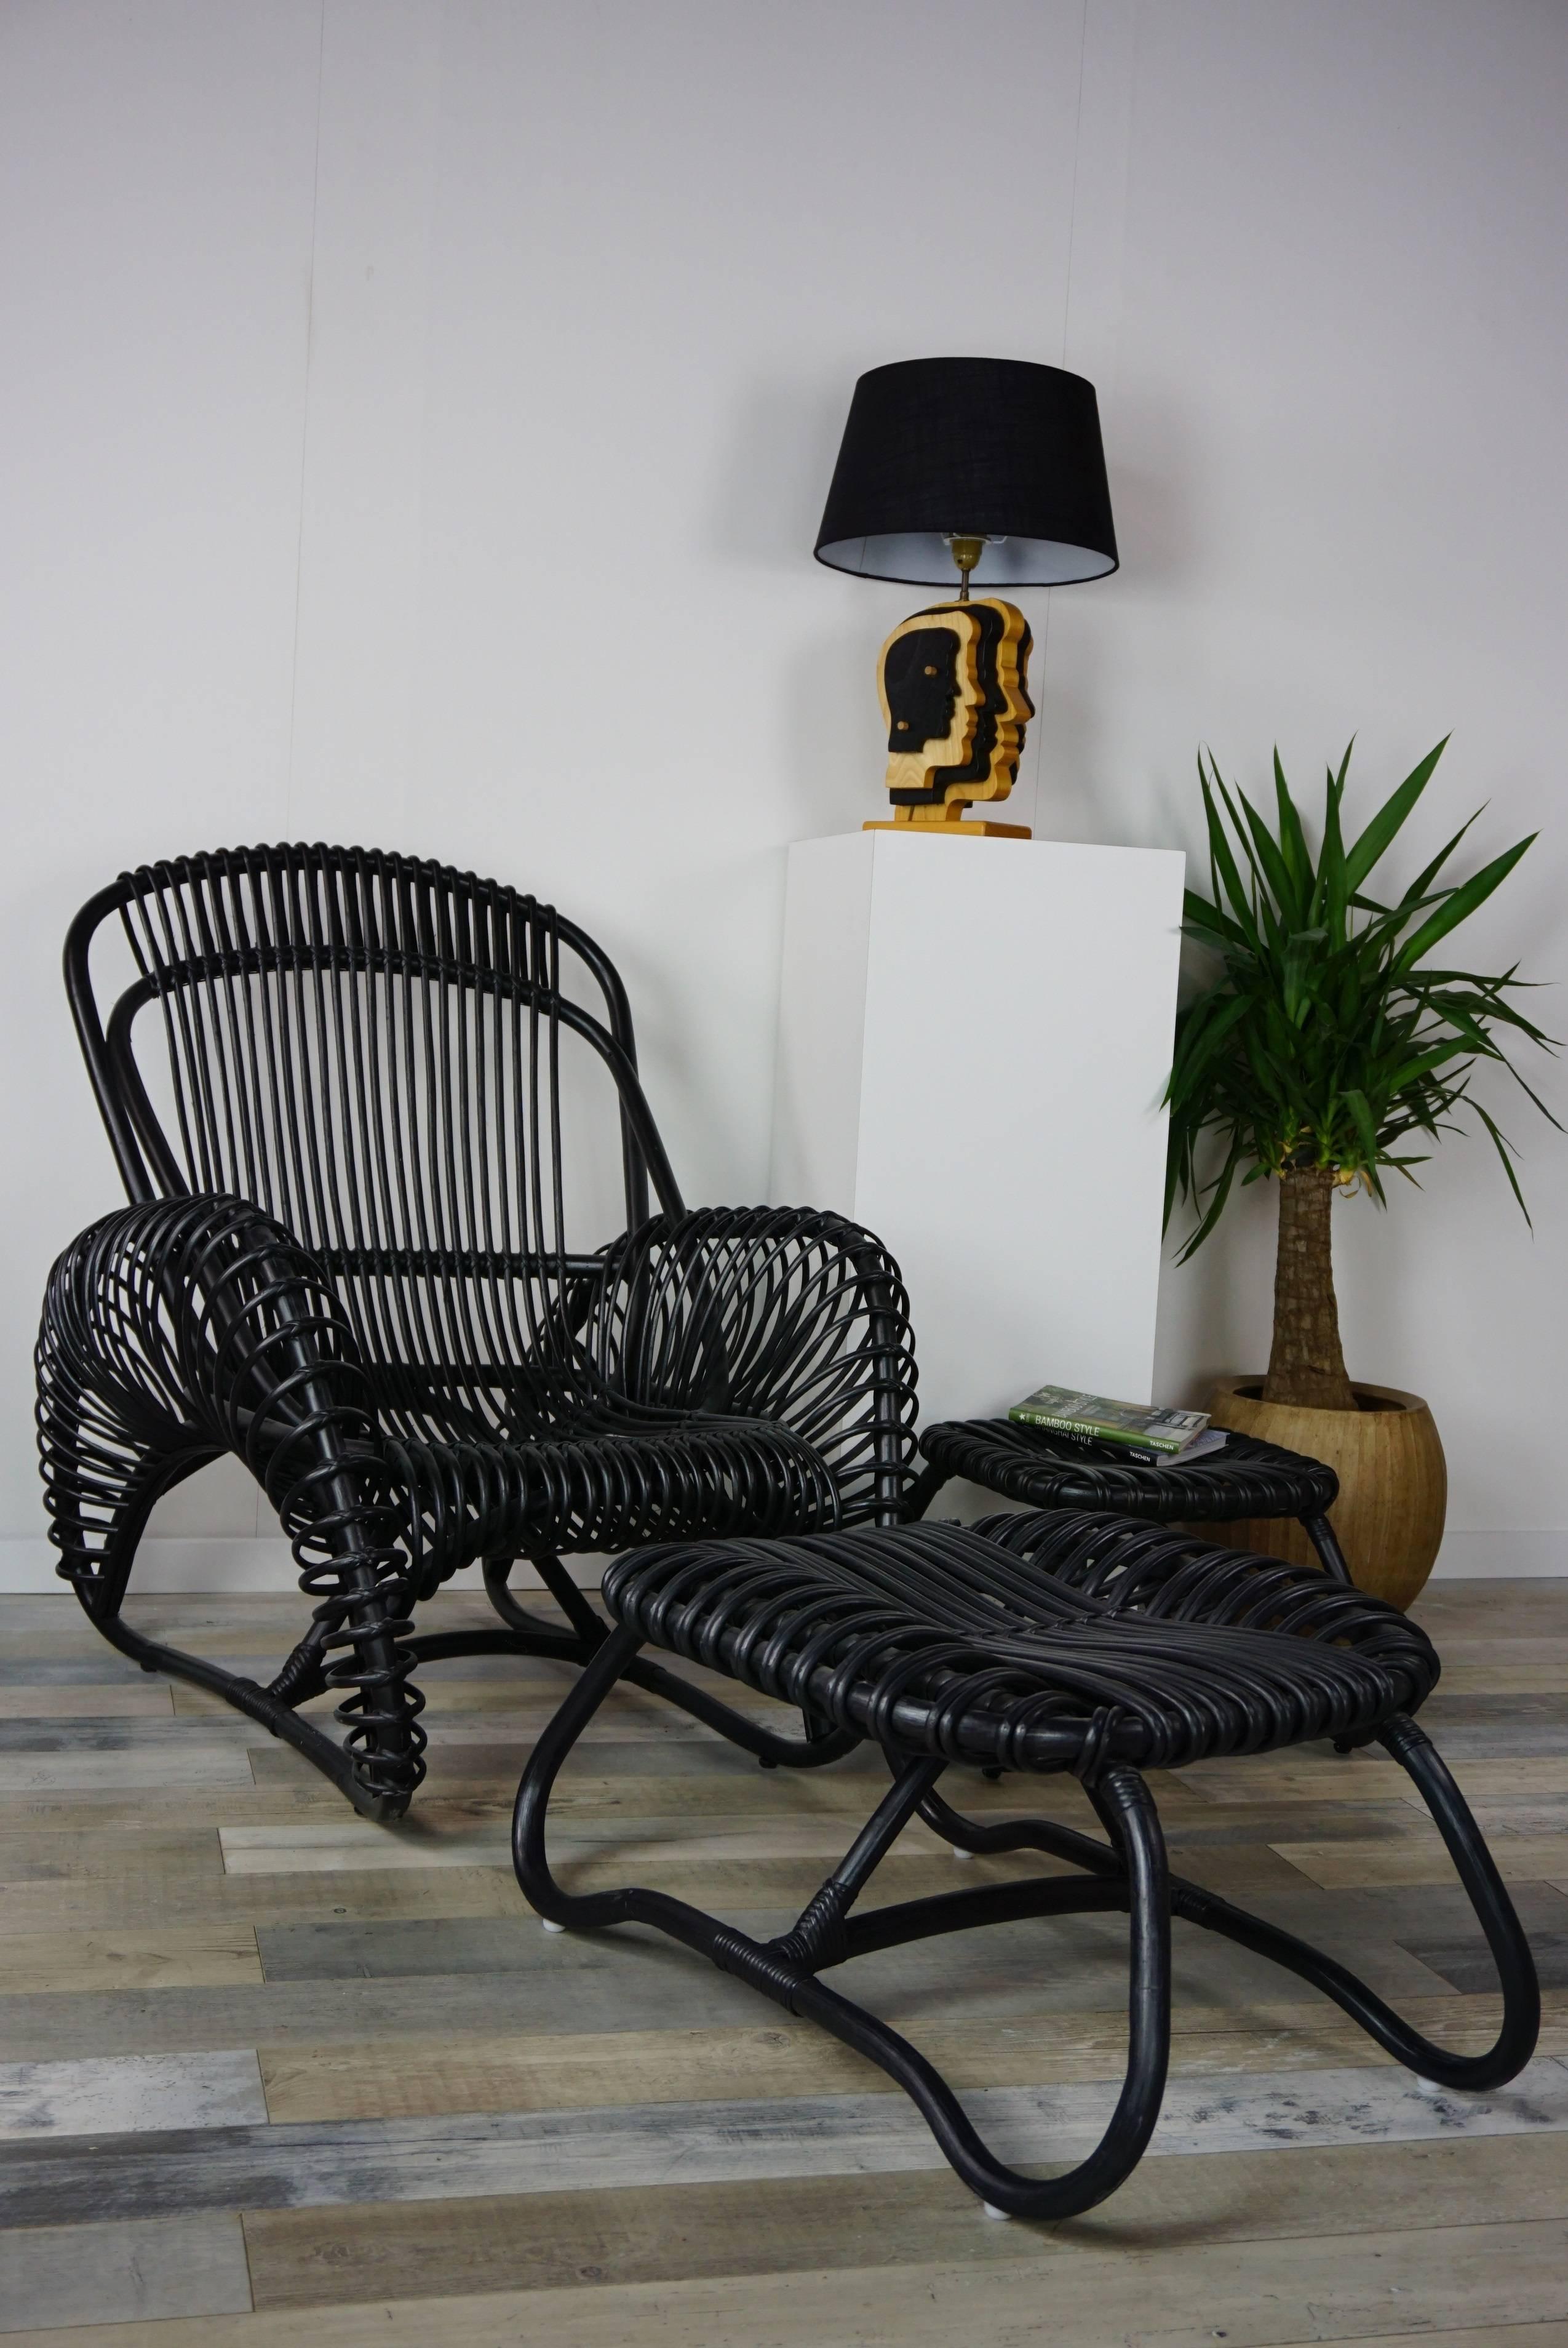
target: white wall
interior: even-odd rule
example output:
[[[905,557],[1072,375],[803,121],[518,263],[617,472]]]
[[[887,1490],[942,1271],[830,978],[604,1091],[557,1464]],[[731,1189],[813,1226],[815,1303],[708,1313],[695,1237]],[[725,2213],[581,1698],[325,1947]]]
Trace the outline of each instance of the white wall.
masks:
[[[1109,590],[1054,597],[1043,756],[1056,826],[1115,839],[1194,838],[1193,746],[1206,737],[1226,770],[1266,783],[1270,745],[1309,788],[1354,730],[1364,810],[1451,727],[1404,879],[1484,799],[1477,860],[1539,826],[1542,837],[1508,888],[1457,940],[1474,965],[1568,979],[1563,764],[1568,470],[1561,414],[1568,350],[1562,252],[1568,218],[1568,10],[1522,0],[1352,0],[1183,5],[1124,13],[1091,9],[1082,154],[1107,178],[1124,119],[1125,199],[1101,198],[1093,236],[1074,245],[1068,359],[1103,384],[1124,568]],[[1485,1139],[1453,1142],[1385,1216],[1363,1200],[1337,1208],[1337,1283],[1351,1373],[1426,1394],[1446,1438],[1451,1475],[1448,1570],[1568,1570],[1568,1513],[1556,1465],[1568,1384],[1568,1147],[1502,1083],[1477,1087],[1522,1148],[1532,1241]],[[1221,1239],[1163,1284],[1160,1360],[1168,1390],[1201,1399],[1212,1371],[1261,1365],[1266,1353],[1274,1209],[1257,1185]],[[1562,989],[1539,998],[1547,1026],[1568,1035]],[[1562,1108],[1562,1076],[1542,1061],[1526,1071]],[[1095,260],[1080,306],[1078,254]]]
[[[7,987],[0,1494],[14,1582],[43,1563],[30,1427],[29,1338],[51,1253],[117,1195],[58,992],[57,943],[73,907],[127,861],[234,839],[352,837],[440,854],[553,895],[617,954],[640,1012],[649,1084],[691,1198],[756,1198],[764,1187],[784,843],[856,826],[877,796],[874,652],[910,596],[819,570],[808,552],[853,376],[883,359],[957,348],[1067,361],[1100,384],[1124,565],[1112,582],[1033,598],[1040,702],[1021,811],[1045,835],[1194,846],[1194,746],[1255,777],[1275,738],[1305,780],[1355,727],[1368,798],[1451,725],[1430,829],[1488,796],[1487,850],[1540,821],[1546,834],[1474,950],[1564,971],[1557,685],[1563,635],[1563,241],[1568,15],[1526,0],[602,0],[562,12],[529,0],[15,0],[0,16],[0,302],[11,333],[0,397]],[[1563,1402],[1564,1145],[1518,1117],[1539,1237],[1530,1241],[1479,1145],[1453,1145],[1419,1198],[1341,1211],[1340,1283],[1352,1369],[1432,1397],[1455,1471],[1450,1558],[1464,1570],[1568,1569],[1553,1441]],[[1266,1202],[1252,1197],[1229,1231],[1165,1286],[1162,1384],[1174,1395],[1263,1357],[1268,1313]],[[192,1572],[258,1528],[244,1482],[212,1472],[166,1504],[167,1570]]]

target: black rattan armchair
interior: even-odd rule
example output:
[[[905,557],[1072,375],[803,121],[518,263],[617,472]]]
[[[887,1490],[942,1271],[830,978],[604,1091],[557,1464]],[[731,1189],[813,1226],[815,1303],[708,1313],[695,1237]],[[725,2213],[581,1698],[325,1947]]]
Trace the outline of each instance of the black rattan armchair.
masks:
[[[795,1532],[899,1519],[915,1479],[913,1351],[897,1271],[875,1239],[838,1217],[802,1210],[686,1210],[640,1082],[627,994],[609,959],[580,929],[526,895],[428,862],[360,850],[295,846],[214,852],[128,873],[86,905],[67,939],[66,982],[89,1075],[130,1202],[77,1239],[50,1274],[37,1356],[41,1459],[58,1567],[103,1634],[130,1656],[210,1688],[306,1753],[370,1817],[400,1816],[424,1774],[418,1663],[493,1649],[584,1663],[605,1634],[562,1560],[652,1540]],[[267,1686],[145,1638],[120,1613],[138,1542],[158,1496],[224,1452],[244,1460],[278,1511],[314,1609],[303,1637]],[[562,1070],[569,1054],[596,1066],[624,1194],[626,1231],[606,1249],[573,1251],[562,1143]],[[633,1674],[770,1763],[818,1763],[856,1741],[808,1715],[804,1739],[779,1737],[651,1662]],[[417,1636],[411,1612],[456,1570],[478,1561],[503,1628]],[[88,963],[96,934],[118,918],[136,973],[103,1019]],[[534,1564],[568,1620],[565,1629],[523,1609],[507,1582],[518,1558]],[[341,1746],[297,1709],[326,1688],[340,1692]]]

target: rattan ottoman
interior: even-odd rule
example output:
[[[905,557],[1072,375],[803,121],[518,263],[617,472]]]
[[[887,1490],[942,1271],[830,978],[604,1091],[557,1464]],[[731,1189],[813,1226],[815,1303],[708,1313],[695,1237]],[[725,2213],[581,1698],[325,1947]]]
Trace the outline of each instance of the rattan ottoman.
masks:
[[[607,1570],[602,1592],[613,1626],[538,1745],[519,1786],[513,1854],[525,1896],[554,1930],[651,1925],[875,2061],[915,2102],[956,2174],[997,2214],[1054,2219],[1091,2207],[1123,2181],[1145,2148],[1161,2109],[1169,2052],[1172,1919],[1236,1941],[1322,1991],[1399,2062],[1444,2088],[1490,2089],[1516,2075],[1535,2046],[1540,2001],[1527,1940],[1480,1832],[1435,1748],[1411,1717],[1437,1681],[1440,1663],[1427,1635],[1391,1607],[1315,1570],[1218,1547],[1133,1519],[1058,1511],[996,1516],[974,1527],[920,1523],[767,1540],[671,1543],[626,1554]],[[577,1896],[554,1880],[547,1858],[548,1807],[558,1773],[596,1711],[648,1643],[801,1709],[810,1738],[850,1735],[881,1747],[891,1782],[859,1833],[790,1929],[763,1942],[671,1894],[634,1887]],[[1409,1776],[1440,1828],[1491,1946],[1503,1990],[1503,2022],[1490,2053],[1460,2055],[1425,2040],[1339,1962],[1170,1870],[1147,1774],[1222,1756],[1262,1754],[1326,1736],[1382,1745]],[[1098,1910],[1130,1915],[1129,2053],[1125,2079],[1097,2148],[1061,2175],[1034,2178],[994,2157],[953,2089],[911,2043],[822,1978],[852,1958],[906,1941],[999,1921]],[[1075,1870],[1001,1879],[856,1912],[858,1897],[902,1831],[917,1818],[962,1856],[1040,1849]],[[1080,1779],[1105,1839],[1040,1817],[988,1824],[963,1816],[938,1789],[949,1768],[970,1765]]]

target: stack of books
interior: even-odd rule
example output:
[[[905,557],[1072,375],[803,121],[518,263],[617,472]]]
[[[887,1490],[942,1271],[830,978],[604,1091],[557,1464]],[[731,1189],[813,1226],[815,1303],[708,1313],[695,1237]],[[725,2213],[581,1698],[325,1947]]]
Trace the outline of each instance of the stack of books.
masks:
[[[1108,1447],[1127,1461],[1149,1465],[1185,1465],[1224,1448],[1225,1432],[1210,1427],[1208,1413],[1134,1405],[1059,1386],[1044,1386],[1009,1410],[1009,1420],[1039,1427],[1085,1449],[1102,1451]]]

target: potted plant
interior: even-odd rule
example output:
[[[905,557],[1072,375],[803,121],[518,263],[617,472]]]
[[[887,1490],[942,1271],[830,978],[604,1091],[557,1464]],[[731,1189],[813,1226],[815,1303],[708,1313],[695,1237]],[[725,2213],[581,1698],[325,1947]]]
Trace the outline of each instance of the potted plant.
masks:
[[[1440,880],[1470,826],[1464,826],[1391,903],[1370,895],[1371,878],[1416,807],[1447,742],[1424,757],[1352,842],[1343,838],[1342,806],[1350,752],[1327,781],[1320,846],[1315,858],[1276,752],[1274,824],[1199,754],[1210,859],[1210,898],[1186,892],[1184,931],[1218,960],[1212,980],[1180,1012],[1168,1099],[1171,1118],[1165,1219],[1183,1197],[1201,1214],[1180,1258],[1187,1259],[1212,1233],[1235,1185],[1274,1179],[1280,1195],[1273,1338],[1267,1374],[1222,1380],[1211,1407],[1215,1423],[1328,1461],[1341,1478],[1334,1524],[1359,1584],[1405,1605],[1424,1584],[1440,1540],[1447,1488],[1441,1447],[1428,1407],[1418,1396],[1350,1380],[1343,1356],[1330,1250],[1333,1200],[1361,1191],[1383,1207],[1389,1169],[1409,1180],[1461,1108],[1472,1109],[1491,1139],[1522,1211],[1525,1208],[1508,1140],[1469,1086],[1481,1064],[1498,1062],[1550,1117],[1503,1048],[1511,1038],[1554,1048],[1512,999],[1525,981],[1451,970],[1435,950],[1497,890],[1531,845],[1532,834],[1461,881]],[[1227,1540],[1316,1561],[1296,1529],[1240,1523],[1223,1529]]]

